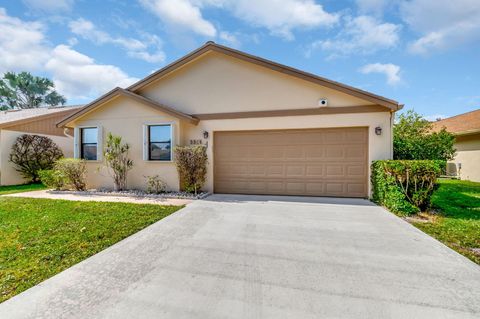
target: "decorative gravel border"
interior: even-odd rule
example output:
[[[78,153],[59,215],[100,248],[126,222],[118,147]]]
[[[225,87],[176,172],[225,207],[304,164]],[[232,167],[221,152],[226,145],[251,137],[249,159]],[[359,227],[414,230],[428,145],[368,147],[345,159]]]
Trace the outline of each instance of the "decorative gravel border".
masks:
[[[58,190],[48,190],[47,193],[58,194],[88,195],[111,196],[132,197],[155,198],[162,198],[185,199],[189,199],[193,200],[205,198],[211,194],[207,192],[202,192],[195,195],[191,193],[183,192],[169,192],[158,194],[153,194],[140,190],[115,191],[106,189],[92,189],[84,191]]]

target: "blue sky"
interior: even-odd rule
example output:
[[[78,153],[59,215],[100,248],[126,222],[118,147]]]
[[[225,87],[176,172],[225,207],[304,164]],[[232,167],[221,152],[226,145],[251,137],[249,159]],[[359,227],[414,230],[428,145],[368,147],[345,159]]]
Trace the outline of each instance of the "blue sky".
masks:
[[[106,0],[101,1],[87,0],[0,0],[0,74],[7,71],[27,71],[53,79],[59,92],[67,96],[69,104],[86,103],[116,86],[126,86],[171,62],[210,40],[338,81],[405,103],[405,109],[414,109],[429,118],[444,117],[480,108],[480,0],[352,0],[348,1],[322,0]]]

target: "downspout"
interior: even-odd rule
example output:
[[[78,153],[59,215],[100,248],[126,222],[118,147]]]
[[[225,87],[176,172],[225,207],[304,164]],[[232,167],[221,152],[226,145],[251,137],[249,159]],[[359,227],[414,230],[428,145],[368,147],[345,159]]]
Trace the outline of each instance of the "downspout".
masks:
[[[63,133],[66,137],[73,138],[74,136],[69,134],[69,130],[71,130],[67,127],[64,127],[63,132]]]

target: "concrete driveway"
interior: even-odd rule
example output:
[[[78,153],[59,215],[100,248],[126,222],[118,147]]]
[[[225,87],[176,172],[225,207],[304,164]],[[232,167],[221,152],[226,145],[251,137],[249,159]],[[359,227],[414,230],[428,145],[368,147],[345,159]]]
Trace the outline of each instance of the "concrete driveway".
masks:
[[[379,207],[363,200],[345,199],[215,195],[191,205],[121,242],[0,305],[0,318],[275,318],[480,318],[480,267]]]

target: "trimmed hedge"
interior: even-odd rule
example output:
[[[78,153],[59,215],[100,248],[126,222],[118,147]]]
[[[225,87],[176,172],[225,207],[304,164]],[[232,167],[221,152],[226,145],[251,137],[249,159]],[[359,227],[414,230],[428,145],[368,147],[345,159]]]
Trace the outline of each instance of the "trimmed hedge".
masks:
[[[378,161],[374,161],[371,166],[372,200],[377,203],[386,207],[393,212],[407,215],[416,213],[427,208],[430,203],[430,197],[436,186],[436,181],[443,171],[446,164],[445,161],[433,160],[382,160]]]

